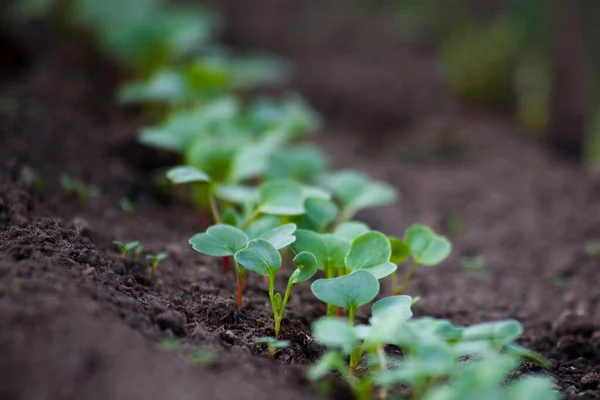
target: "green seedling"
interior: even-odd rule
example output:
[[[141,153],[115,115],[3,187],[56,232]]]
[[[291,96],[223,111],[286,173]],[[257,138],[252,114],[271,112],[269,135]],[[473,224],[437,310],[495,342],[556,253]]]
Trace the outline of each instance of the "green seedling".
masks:
[[[316,321],[313,325],[313,332],[317,340],[330,348],[308,374],[311,380],[321,379],[329,371],[338,371],[349,384],[357,399],[372,399],[377,387],[381,398],[385,398],[389,390],[399,383],[411,388],[411,398],[416,400],[431,399],[478,398],[489,390],[498,391],[496,398],[519,399],[530,397],[512,397],[515,392],[533,394],[534,388],[539,389],[551,399],[557,398],[549,389],[549,381],[530,383],[529,379],[541,379],[526,377],[527,388],[520,388],[521,382],[507,387],[502,386],[509,373],[517,367],[519,360],[528,359],[546,368],[548,363],[536,354],[513,343],[523,332],[521,325],[513,320],[501,321],[474,325],[470,327],[458,327],[445,320],[422,318],[411,320],[412,314],[410,307],[413,301],[410,297],[401,295],[385,298],[373,304],[370,324],[353,326],[345,320],[327,317]],[[405,356],[401,358],[385,354],[384,347],[389,344],[400,347]],[[361,357],[364,361],[362,372],[357,373]],[[349,368],[344,359],[350,355]],[[470,390],[474,385],[478,390]],[[444,397],[441,393],[450,394]]]
[[[13,279],[10,284],[9,287],[10,291],[13,295],[17,295],[20,294],[21,289],[19,281],[17,279]]]
[[[140,262],[142,252],[144,247],[143,245],[139,244],[134,250],[134,261],[138,262],[139,260]]]
[[[317,261],[314,255],[308,252],[301,252],[293,259],[296,269],[289,279],[283,299],[279,293],[275,293],[275,276],[281,267],[282,261],[281,255],[276,248],[282,248],[291,243],[289,238],[294,237],[285,234],[280,227],[261,235],[262,238],[251,240],[246,247],[236,252],[234,258],[237,263],[247,270],[268,278],[269,288],[269,295],[273,309],[275,336],[279,337],[281,321],[291,292],[292,286],[297,283],[303,282],[313,277],[317,270]],[[296,225],[288,224],[288,232],[292,233]]]
[[[84,183],[65,174],[60,176],[60,183],[64,194],[75,193],[81,205],[86,205],[90,198],[99,196],[100,192],[98,188],[92,185],[85,185]]]
[[[585,244],[584,250],[587,255],[592,258],[597,258],[600,254],[600,242],[598,241],[590,241]]]
[[[135,213],[135,209],[133,203],[126,197],[124,197],[120,199],[119,204],[120,208],[125,212],[131,214]]]
[[[146,255],[146,259],[150,260],[151,264],[148,269],[148,277],[151,281],[152,280],[156,271],[159,262],[162,261],[167,258],[167,254],[165,253],[159,253],[155,255]]]
[[[188,363],[193,364],[205,366],[210,365],[214,360],[214,355],[210,349],[198,349],[193,351],[184,358]]]
[[[292,248],[296,254],[306,250],[313,253],[317,259],[317,267],[325,272],[328,279],[333,279],[336,275],[342,277],[360,270],[370,273],[376,280],[381,279],[393,273],[396,269],[396,265],[391,262],[392,248],[391,244],[387,237],[380,232],[370,231],[366,225],[354,222],[342,223],[332,234],[319,234],[310,231],[300,230],[296,232],[296,241],[292,244]],[[328,315],[334,315],[340,306],[331,302],[325,302],[328,304],[327,311]]]
[[[160,342],[160,346],[163,350],[168,351],[175,351],[180,349],[181,347],[181,342],[178,338],[172,337],[166,337]]]
[[[443,236],[437,234],[430,228],[424,225],[416,224],[408,228],[404,237],[404,242],[408,248],[412,259],[412,263],[408,272],[402,282],[398,285],[395,274],[392,274],[392,287],[393,293],[397,295],[402,293],[410,281],[411,278],[419,265],[430,267],[437,266],[449,256],[452,248],[451,243]],[[396,242],[399,239],[392,239],[396,243],[398,259],[402,258],[406,255],[404,247]]]
[[[195,235],[188,240],[193,249],[201,253],[215,257],[232,257],[239,251],[245,248],[251,239],[248,236],[245,232],[234,226],[223,224],[218,224],[208,228],[206,232],[200,233]],[[286,224],[266,231],[258,237],[270,243],[277,251],[291,244],[296,238],[292,235],[296,229],[295,224]],[[248,271],[236,261],[234,256],[234,266],[237,284],[236,304],[241,308],[243,304],[242,299],[243,288]]]
[[[283,348],[289,347],[290,342],[286,340],[278,340],[272,337],[262,337],[256,339],[254,343],[263,343],[267,345],[270,359],[273,359],[277,350]]]
[[[474,277],[479,278],[483,277],[485,266],[485,258],[481,256],[476,256],[478,257],[464,258],[463,257],[462,264],[463,269],[467,275]]]
[[[113,244],[117,246],[119,249],[121,253],[120,259],[124,262],[126,257],[126,256],[129,251],[133,250],[139,246],[140,246],[140,242],[138,241],[133,241],[125,243],[122,243],[118,241],[113,241]]]
[[[342,206],[340,214],[338,218],[338,223],[349,221],[358,212],[364,209],[388,205],[393,203],[397,200],[398,196],[396,189],[386,183],[375,180],[362,173],[349,170],[345,170],[325,175],[322,179],[323,185],[331,190]]]

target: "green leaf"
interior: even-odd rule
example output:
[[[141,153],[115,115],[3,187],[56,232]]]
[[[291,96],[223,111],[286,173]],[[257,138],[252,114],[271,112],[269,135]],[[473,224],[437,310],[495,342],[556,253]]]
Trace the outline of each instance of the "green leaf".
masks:
[[[322,231],[326,226],[328,224],[334,220],[338,213],[339,209],[332,201],[324,198],[311,197],[305,200],[304,205],[306,212],[305,214],[297,217],[296,221],[299,227],[318,232]]]
[[[323,270],[327,264],[327,248],[322,236],[315,232],[306,230],[297,230],[295,233],[296,241],[290,246],[296,255],[300,254],[302,252],[308,252],[312,254],[316,257],[318,269]]]
[[[426,266],[434,266],[440,263],[448,257],[451,251],[451,244],[445,237],[438,235],[428,227],[420,224],[410,226],[406,232],[404,240],[409,247],[412,255],[419,264]]]
[[[296,230],[296,225],[289,223],[269,230],[260,235],[259,238],[267,241],[276,249],[281,249],[293,243],[296,239],[293,234]]]
[[[221,223],[223,224],[230,225],[236,227],[240,226],[241,224],[241,216],[233,209],[230,208],[226,210],[221,214]]]
[[[215,196],[221,200],[237,205],[252,204],[256,203],[258,200],[258,193],[256,189],[250,186],[241,185],[219,184],[215,186]]]
[[[197,234],[190,238],[189,242],[193,249],[201,253],[217,257],[230,256],[248,244],[248,237],[244,232],[233,226],[222,224],[218,224],[208,228],[206,232]]]
[[[392,252],[390,259],[393,264],[398,264],[405,261],[409,258],[411,254],[409,246],[405,242],[398,238],[392,236],[388,236],[388,240],[390,241]]]
[[[322,344],[329,347],[342,350],[345,354],[349,354],[361,344],[357,333],[354,327],[345,319],[328,317],[324,317],[319,319],[313,323],[312,330],[314,337]]]
[[[325,244],[327,253],[326,264],[326,268],[335,270],[344,268],[345,264],[345,257],[350,247],[350,243],[344,239],[340,238],[334,234],[322,234],[321,236]]]
[[[495,347],[500,348],[509,344],[522,335],[523,331],[523,327],[518,321],[509,319],[510,320],[482,323],[473,325],[465,328],[462,335],[462,341],[487,341]]]
[[[520,400],[524,399],[531,400],[557,400],[561,398],[560,393],[555,388],[555,386],[549,378],[540,376],[525,376],[508,387],[506,400]]]
[[[526,348],[516,344],[512,343],[505,346],[506,353],[510,356],[515,357],[521,359],[525,359],[538,365],[546,369],[550,370],[551,366],[546,359],[545,359],[540,355]]]
[[[325,353],[309,371],[308,378],[313,381],[318,380],[322,378],[331,371],[343,371],[347,366],[345,361],[341,354],[336,350],[330,350]]]
[[[272,277],[280,269],[282,261],[280,253],[268,241],[261,239],[254,239],[248,243],[248,246],[236,252],[234,256],[235,260],[246,269],[262,276]]]
[[[301,185],[292,181],[270,181],[261,186],[259,192],[259,206],[258,210],[262,213],[276,215],[300,215],[305,213],[303,191]]]
[[[402,295],[397,295],[384,298],[374,303],[371,310],[373,319],[392,317],[391,316],[403,318],[405,320],[412,318],[413,314],[411,310],[412,299],[410,296]]]
[[[337,236],[346,239],[351,242],[353,240],[364,233],[371,231],[368,225],[364,223],[356,221],[351,221],[342,223],[336,227],[333,233]]]
[[[378,181],[374,180],[362,173],[349,170],[345,170],[327,175],[324,179],[324,184],[331,189],[344,206],[345,213],[350,216],[363,209],[391,204],[396,201],[398,196],[396,190],[391,185]]]
[[[310,182],[318,175],[325,172],[327,165],[327,161],[325,153],[321,149],[309,144],[304,144],[282,149],[272,154],[269,164],[267,175],[270,179],[279,179],[290,178],[302,182]]]
[[[378,279],[387,276],[396,270],[397,266],[389,262],[391,254],[391,246],[389,241],[385,235],[379,232],[371,231],[363,234],[355,238],[351,244],[350,249],[346,255],[345,260],[346,268],[350,271],[364,270],[370,272]]]
[[[251,240],[258,238],[263,234],[270,230],[277,228],[280,224],[280,217],[268,215],[265,215],[251,222],[244,230],[248,236]]]
[[[170,169],[167,173],[167,177],[172,183],[177,184],[191,183],[202,182],[210,182],[211,180],[209,176],[205,173],[198,169],[194,167],[188,166],[178,166]]]
[[[311,278],[316,274],[317,270],[317,260],[315,256],[311,253],[304,250],[294,257],[293,261],[296,266],[296,270],[292,274],[289,279],[289,284],[294,284],[306,281]]]
[[[311,289],[314,295],[320,300],[328,304],[344,308],[349,308],[350,306],[359,307],[368,303],[375,298],[379,291],[380,286],[378,280],[371,274],[363,270],[358,270],[350,274],[338,278],[326,279],[320,279],[312,283]]]

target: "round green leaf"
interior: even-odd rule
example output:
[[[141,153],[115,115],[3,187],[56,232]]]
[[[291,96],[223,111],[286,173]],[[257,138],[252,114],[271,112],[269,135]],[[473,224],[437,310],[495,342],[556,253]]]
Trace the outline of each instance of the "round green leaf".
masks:
[[[337,236],[344,238],[350,241],[354,240],[357,237],[364,233],[371,231],[368,225],[364,223],[356,221],[348,221],[350,222],[345,222],[337,226],[333,233]]]
[[[311,289],[314,295],[320,300],[328,304],[344,308],[348,308],[351,306],[359,307],[368,303],[375,298],[379,291],[380,287],[378,280],[371,274],[363,270],[358,270],[350,274],[338,278],[326,279],[320,279],[316,281],[311,285]]]
[[[410,296],[402,295],[397,295],[384,298],[374,303],[371,310],[373,319],[391,317],[389,316],[398,317],[407,320],[411,318],[413,314],[411,308],[412,299]]]
[[[190,166],[179,166],[170,169],[167,173],[167,177],[172,183],[177,184],[191,183],[204,182],[210,182],[211,180],[207,174],[200,170],[194,167]]]
[[[250,223],[244,230],[250,239],[250,240],[255,239],[259,237],[264,233],[272,229],[274,229],[280,226],[280,217],[269,215],[264,216],[260,217]]]
[[[301,185],[292,181],[272,181],[264,184],[260,187],[259,196],[259,206],[258,210],[262,213],[276,215],[300,215],[305,214],[303,190]]]
[[[350,247],[350,243],[344,239],[340,238],[333,234],[322,234],[321,236],[325,244],[327,253],[326,264],[326,268],[335,270],[339,269],[344,268],[345,264],[345,256],[348,251]]]
[[[201,253],[217,257],[231,256],[237,251],[245,246],[248,242],[248,237],[244,232],[233,226],[222,224],[218,224],[208,228],[206,232],[197,234],[189,239],[189,244],[192,245],[193,249]]]
[[[283,248],[293,243],[296,239],[293,234],[296,230],[296,225],[290,223],[269,230],[261,234],[258,238],[268,241],[274,248],[279,249]]]
[[[297,230],[295,233],[296,240],[292,243],[291,247],[295,254],[299,254],[302,252],[308,252],[312,254],[316,257],[318,269],[323,270],[327,264],[327,248],[322,236],[315,232],[306,230]]]
[[[234,256],[235,260],[246,269],[262,276],[273,276],[281,268],[282,259],[280,254],[268,241],[261,239],[254,239],[248,243],[248,246],[236,252]]]
[[[349,250],[345,258],[345,262],[346,268],[350,271],[365,270],[373,274],[376,278],[380,279],[390,274],[396,270],[396,266],[389,262],[391,254],[391,246],[389,241],[385,235],[379,232],[371,231],[363,234],[355,238],[352,242]]]
[[[248,186],[240,185],[220,184],[215,186],[215,196],[221,200],[231,203],[240,205],[247,204],[254,204],[258,198],[258,194],[256,188]]]
[[[338,207],[330,200],[316,197],[306,198],[304,205],[306,212],[304,215],[297,217],[297,224],[302,227],[319,232],[323,230],[327,224],[334,220],[338,213]]]
[[[509,344],[522,335],[523,331],[523,327],[518,321],[509,319],[510,320],[482,323],[473,325],[465,328],[462,335],[462,341],[475,341],[484,340],[490,342],[495,347],[502,347]]]
[[[294,284],[306,281],[311,278],[316,274],[317,268],[317,259],[311,252],[304,251],[296,255],[293,261],[296,266],[296,269],[290,277],[289,282],[290,284]]]
[[[390,241],[392,252],[390,260],[393,264],[398,264],[406,260],[410,257],[410,248],[405,242],[398,238],[392,236],[388,236],[388,240]]]
[[[322,344],[329,347],[341,349],[346,354],[350,354],[360,343],[358,335],[353,326],[346,320],[338,318],[325,317],[319,319],[313,323],[312,330],[314,337]]]
[[[413,258],[420,264],[426,266],[434,266],[440,263],[448,257],[451,251],[451,243],[445,237],[438,235],[428,227],[420,224],[415,224],[408,228],[405,234],[404,242],[409,246]]]

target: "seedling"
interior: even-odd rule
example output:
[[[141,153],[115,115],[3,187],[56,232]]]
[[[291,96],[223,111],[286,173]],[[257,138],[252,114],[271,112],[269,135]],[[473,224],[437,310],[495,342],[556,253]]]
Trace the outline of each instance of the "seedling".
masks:
[[[462,266],[466,274],[473,277],[480,278],[484,275],[485,262],[485,258],[481,256],[476,256],[478,257],[463,258],[462,262]]]
[[[20,294],[21,289],[19,281],[17,279],[13,279],[10,284],[9,286],[10,290],[13,295],[16,295]]]
[[[218,224],[208,228],[206,232],[197,234],[190,238],[189,242],[193,249],[201,253],[215,257],[232,257],[239,251],[246,247],[250,240],[247,234],[243,231],[231,225]],[[295,224],[287,224],[266,231],[258,237],[268,242],[278,250],[291,244],[295,239],[293,235],[296,228]],[[243,304],[242,299],[243,287],[248,271],[234,259],[234,267],[236,275],[237,287],[236,304],[241,308]]]
[[[389,389],[396,384],[408,385],[412,390],[411,399],[453,398],[480,398],[482,393],[496,393],[496,398],[518,399],[530,397],[511,397],[514,392],[539,395],[534,390],[540,390],[545,397],[531,397],[556,399],[556,394],[551,391],[548,380],[539,381],[535,378],[525,378],[525,388],[519,383],[503,388],[503,384],[508,374],[517,367],[519,360],[526,359],[548,368],[547,362],[536,354],[513,343],[523,332],[520,324],[513,320],[480,324],[469,327],[457,327],[445,320],[422,318],[411,320],[412,314],[410,307],[413,299],[403,295],[385,298],[373,304],[370,325],[352,325],[341,319],[327,317],[316,321],[313,325],[313,332],[317,340],[330,348],[310,371],[309,378],[317,381],[329,371],[337,371],[346,379],[358,399],[372,399],[376,387],[380,387],[380,397],[385,398]],[[404,358],[386,355],[383,347],[392,344],[401,348]],[[354,373],[363,355],[366,371],[360,374]],[[350,360],[348,369],[345,359],[349,354]],[[475,359],[468,363],[463,360]]]
[[[140,260],[143,249],[144,248],[143,245],[139,244],[134,250],[134,261],[138,262]]]
[[[167,258],[167,254],[165,253],[159,253],[155,255],[146,255],[146,259],[151,260],[151,264],[148,269],[148,277],[151,281],[152,280],[156,271],[159,262],[162,261]]]
[[[600,242],[598,241],[588,241],[585,245],[584,249],[586,254],[591,258],[595,258],[599,256],[600,254]]]
[[[404,242],[408,248],[412,261],[410,268],[402,282],[398,285],[395,274],[392,275],[392,287],[393,293],[397,295],[402,293],[410,281],[411,278],[419,265],[430,267],[438,265],[448,257],[451,251],[452,246],[448,239],[443,236],[437,234],[430,228],[424,225],[416,224],[408,228],[404,237]],[[396,243],[398,260],[404,258],[406,254],[403,246],[396,242],[399,239],[392,239]]]
[[[272,337],[263,337],[255,339],[255,343],[264,343],[267,345],[270,359],[273,359],[277,350],[281,348],[285,348],[289,346],[290,342],[286,340],[278,340]]]
[[[126,256],[128,252],[140,246],[140,242],[138,241],[133,241],[125,243],[122,243],[118,241],[113,241],[113,245],[114,244],[119,248],[121,252],[121,256],[120,257],[123,262],[125,261]]]
[[[349,170],[345,170],[325,175],[322,180],[323,185],[332,190],[335,196],[341,203],[342,209],[337,221],[340,223],[350,220],[358,212],[364,209],[388,205],[393,203],[397,200],[398,196],[396,189],[389,184],[375,180],[362,173]]]
[[[135,209],[133,203],[128,199],[130,198],[124,197],[120,199],[119,204],[120,208],[125,212],[131,214],[135,213]]]
[[[75,193],[81,205],[86,205],[89,199],[95,197],[99,196],[100,192],[96,186],[90,185],[85,185],[84,183],[65,174],[60,176],[60,183],[64,194]]]
[[[269,295],[273,309],[275,336],[279,338],[280,327],[284,311],[290,295],[292,286],[297,283],[303,282],[313,277],[317,270],[317,261],[314,255],[308,252],[301,252],[293,259],[296,269],[289,279],[283,299],[279,293],[275,293],[275,276],[281,267],[282,259],[280,254],[277,250],[277,245],[280,249],[291,243],[282,232],[281,228],[277,228],[262,235],[263,238],[255,239],[249,242],[245,248],[235,253],[234,260],[240,265],[247,270],[268,278],[269,288]],[[295,225],[289,224],[288,232],[295,228]]]

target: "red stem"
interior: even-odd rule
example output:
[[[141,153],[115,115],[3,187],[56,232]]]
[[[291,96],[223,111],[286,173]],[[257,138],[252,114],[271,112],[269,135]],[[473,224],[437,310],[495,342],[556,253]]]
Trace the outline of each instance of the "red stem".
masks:
[[[243,298],[244,278],[238,276],[237,283],[237,294],[236,299],[237,303],[237,307],[240,308],[243,306]]]
[[[341,315],[341,310],[342,310],[341,308],[337,308],[336,313],[336,317],[340,317]]]
[[[231,269],[230,259],[229,256],[225,256],[224,258],[223,256],[223,273],[226,275],[228,275]]]

